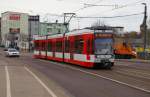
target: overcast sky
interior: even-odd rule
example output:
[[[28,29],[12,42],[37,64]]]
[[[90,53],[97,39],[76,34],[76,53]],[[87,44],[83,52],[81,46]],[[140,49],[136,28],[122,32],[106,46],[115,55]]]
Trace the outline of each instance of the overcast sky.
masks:
[[[12,11],[23,12],[36,15],[37,14],[41,15],[41,21],[44,21],[53,22],[57,19],[62,22],[61,19],[61,18],[50,16],[52,15],[48,15],[48,13],[53,14],[58,14],[60,15],[66,12],[76,12],[77,14],[77,16],[88,16],[93,17],[91,16],[102,17],[100,16],[108,17],[122,15],[126,15],[143,12],[144,10],[144,6],[140,4],[143,2],[147,3],[148,9],[148,14],[150,17],[150,0],[0,0],[0,13],[2,13],[6,11]],[[133,31],[131,30],[139,31],[139,27],[143,20],[143,15],[140,15],[136,16],[122,18],[104,19],[72,19],[71,24],[71,29],[77,28],[75,29],[82,28],[88,26],[90,26],[95,22],[98,20],[103,21],[107,24],[109,25],[116,26],[121,26],[125,27],[125,31]],[[129,6],[123,8],[112,10],[115,7],[104,7],[100,6],[90,7],[77,11],[79,9],[84,7],[84,3],[100,5],[118,5],[120,6],[124,5],[129,4]]]

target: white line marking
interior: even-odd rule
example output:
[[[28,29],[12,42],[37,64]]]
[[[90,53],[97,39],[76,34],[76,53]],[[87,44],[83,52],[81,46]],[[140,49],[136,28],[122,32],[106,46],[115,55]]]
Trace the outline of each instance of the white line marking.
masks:
[[[134,76],[137,77],[146,79],[149,79],[150,81],[150,78],[139,75]],[[126,72],[119,71],[115,71],[115,72],[123,74],[126,74],[127,75],[128,74]],[[129,72],[128,75],[130,75],[132,76],[136,74],[131,73],[133,74],[129,74]]]
[[[40,79],[41,78],[39,78],[30,70],[26,67],[24,67],[36,80],[41,84],[52,97],[57,97],[55,93],[44,84]]]
[[[150,76],[150,74],[146,73],[141,73],[143,72],[136,71],[124,70],[120,69],[120,70],[130,72],[137,73]]]
[[[149,76],[150,76],[150,74],[146,73],[138,72],[139,71],[134,71],[119,69],[121,70],[115,71],[118,72],[122,73],[127,74],[128,71],[128,74],[131,73],[130,75],[133,75],[134,73],[138,74],[137,77],[148,79],[150,79],[150,78],[146,77],[145,77],[142,75]],[[141,75],[140,76],[140,74],[141,74]]]
[[[150,93],[150,90],[145,89],[132,85],[126,83],[113,79],[103,76],[102,76],[98,74],[89,72],[79,69],[72,67],[63,65],[59,63],[51,62],[52,63],[60,66],[69,68],[75,70],[88,74],[99,77],[104,79],[109,80],[113,82],[117,83],[128,86],[129,87],[139,90],[149,93]],[[47,61],[43,60],[41,61],[45,62]]]
[[[5,66],[6,77],[6,81],[7,93],[7,97],[11,97],[11,93],[10,80],[9,74],[7,66]]]

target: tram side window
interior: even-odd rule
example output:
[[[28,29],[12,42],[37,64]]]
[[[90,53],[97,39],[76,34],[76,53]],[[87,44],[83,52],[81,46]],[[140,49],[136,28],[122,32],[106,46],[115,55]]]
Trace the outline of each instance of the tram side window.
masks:
[[[37,42],[35,42],[34,49],[37,50],[38,50],[39,47],[39,43]]]
[[[84,43],[83,39],[79,38],[81,39],[77,39],[75,42],[75,53],[81,54],[83,50],[83,43]]]
[[[48,51],[52,51],[52,42],[48,42]]]
[[[56,44],[56,52],[62,52],[62,41],[57,41]]]
[[[44,52],[45,48],[45,42],[42,42],[42,49]]]
[[[90,44],[90,40],[88,38],[87,43],[87,53],[90,54],[90,47],[91,49]]]
[[[94,54],[93,39],[88,39],[86,42],[87,50],[87,54]]]
[[[69,52],[69,46],[70,48],[69,44],[69,40],[65,40],[65,52]]]

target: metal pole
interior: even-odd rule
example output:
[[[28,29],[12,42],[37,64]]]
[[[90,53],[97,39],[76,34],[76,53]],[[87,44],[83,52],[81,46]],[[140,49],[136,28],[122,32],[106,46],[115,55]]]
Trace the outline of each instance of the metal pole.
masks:
[[[146,42],[147,38],[146,39],[147,35],[146,37],[147,31],[147,7],[146,3],[141,3],[145,6],[144,11],[144,22],[143,20],[144,28],[144,52],[145,56],[144,54],[145,60],[147,58],[146,53],[147,41]]]
[[[64,18],[65,32],[63,34],[63,40],[64,40],[63,44],[64,42],[63,47],[63,61],[64,63],[64,59],[65,55],[64,56],[65,50],[65,35],[68,31],[69,33],[69,23],[74,15],[76,14],[74,13],[64,13]],[[72,15],[70,16],[72,17],[69,16],[69,20],[67,21],[66,22],[66,17],[68,17],[67,15]]]

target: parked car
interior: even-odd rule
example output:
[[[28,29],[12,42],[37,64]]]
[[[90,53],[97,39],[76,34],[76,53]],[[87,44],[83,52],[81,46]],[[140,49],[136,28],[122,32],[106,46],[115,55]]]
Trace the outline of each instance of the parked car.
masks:
[[[17,50],[13,48],[8,48],[8,50],[6,52],[5,50],[6,56],[11,57],[11,56],[15,56],[19,57],[20,56],[20,52]]]
[[[6,51],[9,49],[7,48],[2,49],[5,51]]]

